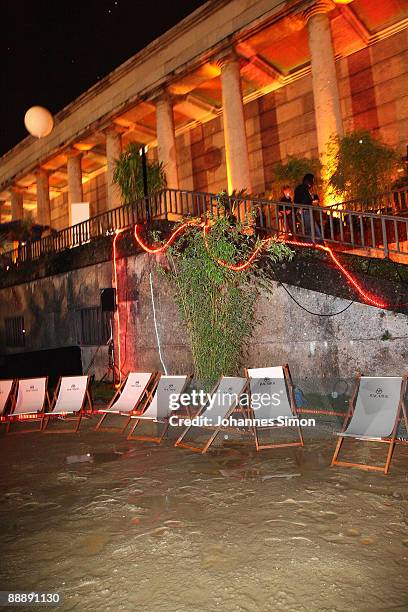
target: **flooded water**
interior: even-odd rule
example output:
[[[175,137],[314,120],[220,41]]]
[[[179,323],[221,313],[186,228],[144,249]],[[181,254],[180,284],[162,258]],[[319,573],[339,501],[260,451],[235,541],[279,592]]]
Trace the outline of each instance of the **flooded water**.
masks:
[[[367,611],[408,609],[408,492],[407,479],[408,447],[397,447],[389,476],[355,470],[329,467],[335,439],[326,432],[307,436],[304,449],[276,449],[256,453],[249,443],[226,441],[224,446],[204,456],[171,446],[169,440],[160,446],[125,441],[119,434],[92,432],[88,421],[77,435],[40,435],[1,436],[0,443],[1,469],[0,477],[1,493],[0,518],[1,576],[0,590],[11,590],[59,592],[63,597],[62,610],[194,611],[211,610],[242,611]],[[353,444],[357,461],[380,461],[384,456],[384,444],[379,449]]]

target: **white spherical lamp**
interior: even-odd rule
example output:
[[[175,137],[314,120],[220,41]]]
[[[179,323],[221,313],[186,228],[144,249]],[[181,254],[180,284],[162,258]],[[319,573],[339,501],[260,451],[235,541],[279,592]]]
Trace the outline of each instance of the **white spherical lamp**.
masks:
[[[25,113],[24,122],[26,128],[30,134],[38,138],[44,137],[50,134],[53,128],[54,122],[52,115],[47,109],[41,106],[33,106]]]

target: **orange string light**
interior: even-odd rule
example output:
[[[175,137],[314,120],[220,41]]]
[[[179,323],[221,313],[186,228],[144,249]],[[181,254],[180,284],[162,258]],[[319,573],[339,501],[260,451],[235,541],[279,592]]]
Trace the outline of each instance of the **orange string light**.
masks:
[[[294,240],[287,240],[279,239],[289,245],[306,248],[313,248],[327,253],[339,270],[354,288],[364,301],[378,308],[391,308],[392,305],[371,294],[365,290],[352,274],[343,266],[331,248],[325,245],[317,244],[310,242],[302,242]],[[209,250],[208,240],[207,238],[210,227],[208,223],[193,221],[186,221],[174,230],[166,242],[157,247],[153,247],[144,242],[140,236],[140,226],[136,225],[134,231],[135,238],[139,246],[147,253],[154,254],[165,252],[178,236],[191,226],[202,227],[205,246]],[[233,271],[238,272],[248,269],[263,249],[276,239],[274,237],[270,237],[261,240],[260,244],[253,250],[251,254],[245,261],[235,264],[230,264],[220,259],[215,259],[218,264]],[[116,257],[115,248],[116,235],[114,242],[114,261]],[[117,284],[116,273],[116,262],[115,265],[115,284]]]
[[[134,230],[134,235],[137,242],[142,249],[148,253],[153,254],[164,253],[167,249],[174,241],[179,234],[184,232],[187,227],[194,226],[200,227],[204,224],[202,222],[194,221],[186,221],[179,226],[170,236],[168,240],[163,244],[157,247],[151,247],[146,244],[140,236],[139,231],[140,226],[136,224]]]
[[[237,272],[242,271],[248,268],[253,262],[256,258],[260,252],[272,239],[272,238],[262,240],[260,245],[257,247],[255,249],[249,258],[244,262],[237,264],[229,264],[222,260],[216,260],[218,264],[231,270]],[[209,228],[209,224],[205,224],[203,228],[203,232],[204,240],[207,250],[209,250],[207,236]]]
[[[313,248],[328,253],[336,266],[352,285],[365,301],[379,308],[389,308],[390,305],[365,291],[349,271],[343,266],[335,255],[329,246],[312,243],[304,243],[292,240],[286,240],[285,243],[295,246],[299,246],[307,248]]]
[[[126,230],[117,230],[113,242],[113,254],[114,276],[115,294],[115,298],[117,314],[117,337],[118,357],[118,361],[119,381],[122,381],[121,353],[121,335],[120,316],[120,312],[118,296],[118,286],[117,263],[116,259],[117,253],[117,248],[116,243],[118,238],[120,234]]]

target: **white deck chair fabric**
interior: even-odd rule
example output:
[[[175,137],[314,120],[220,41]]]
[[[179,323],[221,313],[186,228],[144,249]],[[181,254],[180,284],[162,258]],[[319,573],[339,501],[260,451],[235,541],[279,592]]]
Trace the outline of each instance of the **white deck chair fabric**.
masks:
[[[88,380],[88,376],[84,375],[85,376],[63,376],[60,385],[56,402],[52,411],[51,414],[71,413],[75,413],[81,410],[85,397]]]
[[[122,391],[118,398],[111,407],[98,411],[101,412],[114,413],[126,415],[133,411],[139,402],[143,392],[152,376],[152,373],[143,373],[129,372],[126,382]]]
[[[3,416],[8,398],[9,398],[10,394],[13,384],[13,380],[0,380],[0,416]]]
[[[7,401],[10,396],[11,390],[13,386],[13,380],[0,380],[0,416],[3,416],[6,408]]]
[[[163,375],[160,379],[155,393],[150,404],[143,414],[134,416],[134,418],[158,421],[164,420],[168,418],[171,412],[170,405],[170,397],[172,394],[179,395],[181,394],[186,384],[187,379],[187,375]]]
[[[46,393],[46,387],[47,377],[42,378],[24,379],[19,380],[18,389],[17,400],[13,411],[12,416],[20,414],[33,414],[42,410],[44,405]]]
[[[259,408],[254,409],[254,417],[257,419],[276,419],[279,417],[287,417],[291,418],[294,416],[291,407],[285,380],[284,371],[282,366],[273,366],[275,367],[258,368],[248,369],[248,375],[250,378],[250,388],[252,396],[258,395],[258,397],[268,394],[270,399],[269,405],[267,405],[265,396],[265,405],[260,405]],[[279,394],[279,404],[276,400],[276,394]]]
[[[197,425],[190,424],[186,427],[180,437],[176,440],[175,445],[197,452],[206,453],[215,439],[225,425],[228,430],[233,427],[233,423],[228,424],[228,420],[231,418],[234,411],[241,408],[240,402],[242,395],[247,387],[248,383],[247,378],[239,377],[224,377],[224,375],[212,390],[207,402],[198,412],[195,416],[203,421],[196,426],[200,429],[208,429],[211,433],[204,445],[199,447],[187,442],[183,441],[188,432]],[[227,425],[223,420],[227,420]],[[242,412],[243,417],[246,413]]]
[[[212,406],[207,404],[202,412],[200,412],[200,416],[206,416],[212,426],[217,426],[219,419],[223,419],[231,409],[234,404],[238,404],[240,396],[243,392],[247,382],[246,378],[240,377],[222,377],[217,386],[213,391],[213,395],[215,396],[215,400]]]
[[[402,377],[361,377],[353,415],[345,432],[337,433],[337,435],[365,439],[379,439],[389,437],[392,433],[394,427],[400,400]]]

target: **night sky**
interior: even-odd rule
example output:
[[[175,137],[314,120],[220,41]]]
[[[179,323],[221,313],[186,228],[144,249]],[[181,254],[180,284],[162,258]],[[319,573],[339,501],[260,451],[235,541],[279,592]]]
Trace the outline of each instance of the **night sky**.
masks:
[[[0,104],[1,108],[0,155],[4,153],[27,135],[23,122],[24,114],[29,107],[38,104],[46,107],[54,114],[119,65],[204,3],[202,0],[151,1],[127,0],[1,0],[0,13],[2,26],[0,40]]]

